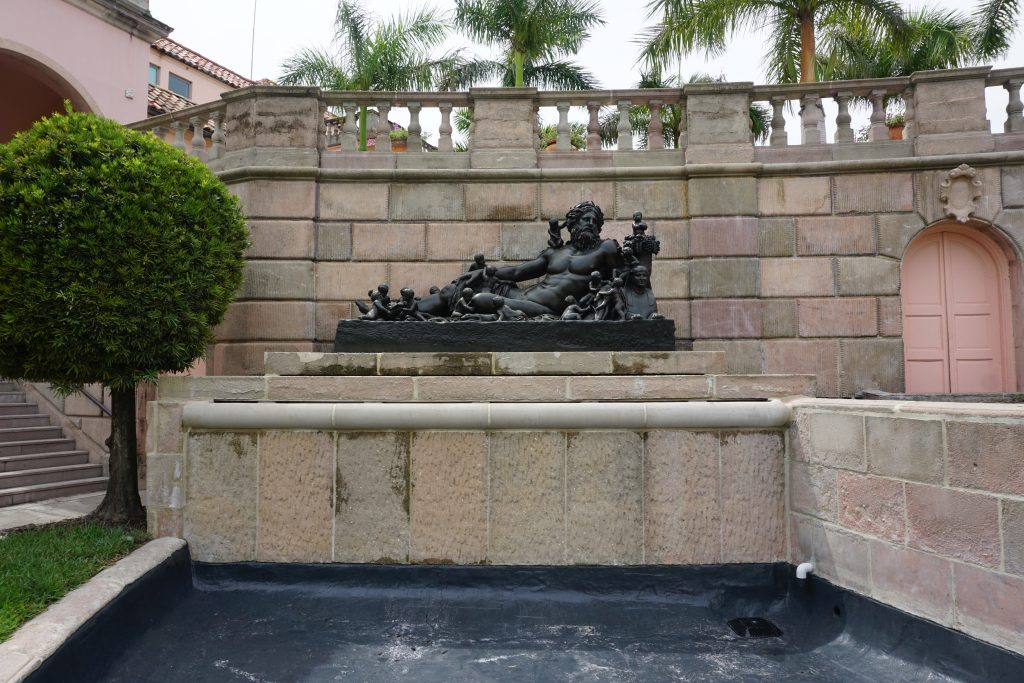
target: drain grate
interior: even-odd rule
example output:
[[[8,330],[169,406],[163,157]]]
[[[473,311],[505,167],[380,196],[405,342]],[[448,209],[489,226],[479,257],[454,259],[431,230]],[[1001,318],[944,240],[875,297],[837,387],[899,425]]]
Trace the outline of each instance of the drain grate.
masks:
[[[755,617],[742,617],[732,619],[727,622],[731,629],[739,636],[753,638],[778,637],[782,636],[783,632],[773,623],[767,619]]]

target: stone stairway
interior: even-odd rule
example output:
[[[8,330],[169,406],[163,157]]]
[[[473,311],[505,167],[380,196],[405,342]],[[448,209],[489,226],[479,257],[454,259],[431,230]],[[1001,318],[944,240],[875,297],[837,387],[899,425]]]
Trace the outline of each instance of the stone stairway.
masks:
[[[105,490],[107,480],[99,464],[90,463],[87,451],[77,449],[74,440],[65,437],[60,427],[51,425],[49,415],[41,414],[36,404],[28,402],[20,386],[15,383],[0,381],[0,507]]]

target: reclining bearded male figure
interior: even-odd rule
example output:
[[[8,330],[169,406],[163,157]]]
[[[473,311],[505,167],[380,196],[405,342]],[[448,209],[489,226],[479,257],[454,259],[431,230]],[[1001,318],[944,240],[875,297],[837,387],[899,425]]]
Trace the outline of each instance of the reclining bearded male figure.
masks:
[[[476,270],[464,274],[438,292],[419,300],[419,311],[439,316],[446,316],[465,287],[491,290],[478,292],[472,299],[473,311],[480,313],[496,313],[496,298],[502,299],[505,306],[520,311],[530,317],[546,315],[559,317],[566,307],[566,298],[571,296],[578,300],[588,293],[591,274],[596,271],[609,280],[616,270],[624,266],[618,243],[612,239],[603,239],[599,236],[605,219],[599,206],[590,201],[583,201],[569,210],[564,225],[551,220],[549,247],[533,260],[520,264],[498,268],[489,283],[482,282],[484,271]],[[515,283],[541,277],[541,282],[521,290]],[[569,232],[569,243],[564,243],[557,233],[565,227]]]

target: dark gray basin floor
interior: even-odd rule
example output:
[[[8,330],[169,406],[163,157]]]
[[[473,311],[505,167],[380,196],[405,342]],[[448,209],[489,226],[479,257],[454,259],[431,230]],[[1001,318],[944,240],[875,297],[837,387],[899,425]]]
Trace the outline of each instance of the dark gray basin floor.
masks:
[[[717,585],[713,576],[662,583],[640,570],[602,580],[599,568],[584,579],[551,580],[542,573],[519,572],[509,586],[489,578],[482,586],[458,579],[451,585],[430,586],[431,578],[404,583],[302,580],[282,583],[217,571],[197,578],[196,588],[119,654],[100,680],[127,683],[179,681],[261,683],[321,681],[595,681],[764,681],[853,682],[1002,680],[1009,668],[978,671],[987,649],[1002,652],[819,582],[813,590],[784,578],[778,567],[763,565],[750,577],[728,576]],[[767,617],[784,631],[780,638],[744,638],[735,634],[726,622],[736,616]],[[952,653],[950,644],[959,638],[967,642],[967,655]],[[480,568],[496,577],[501,568]]]
[[[894,683],[898,681],[1024,682],[1024,657],[988,645],[815,579],[796,581],[791,565],[775,564],[686,567],[479,567],[350,565],[192,565],[184,551],[129,589],[46,661],[30,682],[287,683],[330,681],[412,681],[427,683],[446,681],[643,681],[778,681]],[[779,637],[738,637],[726,623],[737,615],[766,618],[783,631]]]

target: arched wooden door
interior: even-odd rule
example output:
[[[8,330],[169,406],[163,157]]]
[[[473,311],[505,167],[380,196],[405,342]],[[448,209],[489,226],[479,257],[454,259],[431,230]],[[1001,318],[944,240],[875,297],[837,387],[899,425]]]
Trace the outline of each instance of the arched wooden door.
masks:
[[[956,226],[941,226],[926,232],[912,242],[903,259],[901,285],[906,388],[908,393],[979,393],[1016,391],[1010,320],[1009,271],[1006,258],[992,241],[974,231]]]

